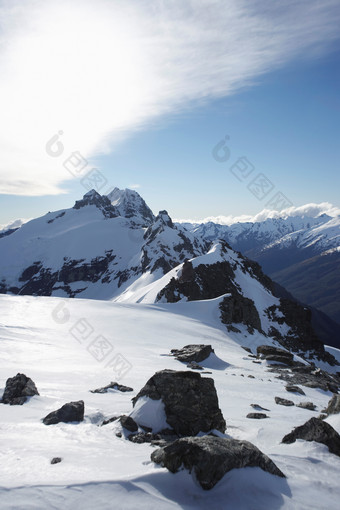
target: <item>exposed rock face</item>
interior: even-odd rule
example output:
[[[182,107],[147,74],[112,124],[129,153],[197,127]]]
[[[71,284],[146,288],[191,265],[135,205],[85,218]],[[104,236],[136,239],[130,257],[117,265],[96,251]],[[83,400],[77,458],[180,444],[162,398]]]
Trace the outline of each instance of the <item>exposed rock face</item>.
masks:
[[[197,480],[204,490],[212,489],[216,484],[226,473],[235,468],[252,467],[259,467],[265,471],[281,477],[285,476],[270,459],[251,443],[247,441],[241,441],[210,436],[193,437],[182,438],[165,447],[158,449],[151,454],[151,459],[156,463],[167,468],[170,472],[175,473],[180,470],[181,466],[195,474]]]
[[[43,419],[43,423],[46,425],[56,424],[60,422],[68,423],[71,422],[78,422],[83,421],[84,417],[84,403],[81,399],[80,401],[72,402],[65,404],[59,409],[50,413]]]
[[[109,389],[112,389],[117,390],[123,392],[129,392],[133,391],[133,388],[126,386],[120,384],[116,382],[112,382],[108,385],[100,388],[98,388],[94,390],[90,390],[92,394],[93,393],[107,393]]]
[[[233,323],[245,324],[248,328],[249,333],[253,333],[255,329],[262,332],[261,323],[259,315],[253,300],[245,297],[238,292],[233,292],[230,296],[226,296],[220,304],[219,306],[221,311],[221,320],[223,324],[230,325]]]
[[[211,345],[197,344],[191,344],[185,346],[181,349],[172,349],[171,352],[174,357],[178,360],[184,362],[200,362],[208,358],[210,354],[214,352]]]
[[[1,401],[3,404],[16,405],[20,405],[24,404],[29,396],[39,395],[39,394],[34,382],[24,374],[19,373],[12,378],[7,379],[5,388],[3,396]]]
[[[206,299],[211,299],[229,292],[236,291],[236,287],[233,279],[235,275],[230,263],[226,261],[218,262],[209,265],[201,264],[194,268],[190,262],[186,260],[184,274],[183,278],[183,265],[182,274],[178,279],[172,278],[167,286],[164,287],[157,296],[158,301],[164,296],[168,302],[177,302],[180,298],[186,297],[188,301]]]
[[[222,414],[218,406],[218,400],[213,379],[209,378],[202,378],[199,373],[184,371],[163,370],[155,374],[132,400],[134,406],[140,397],[146,396],[154,400],[162,400],[165,410],[166,420],[170,427],[180,436],[195,435],[200,431],[205,432],[215,429],[224,432],[226,428],[226,424]]]
[[[105,218],[113,218],[118,216],[119,214],[115,207],[111,203],[108,197],[102,196],[97,192],[95,190],[91,190],[83,196],[83,199],[76,201],[73,207],[75,209],[79,209],[89,205],[93,205],[97,207],[102,213]]]
[[[335,393],[329,402],[327,407],[323,412],[327,414],[328,415],[332,414],[336,414],[340,413],[340,395],[336,394]]]
[[[280,397],[275,397],[275,400],[276,404],[286,406],[294,406],[294,402],[290,400],[285,399]]]
[[[267,361],[274,361],[288,365],[291,365],[293,362],[293,354],[288,351],[274,346],[268,345],[262,345],[257,347],[257,354]]]
[[[290,444],[296,441],[296,439],[302,439],[308,441],[315,441],[326,445],[330,452],[340,456],[340,435],[336,432],[332,426],[318,418],[313,417],[303,425],[295,428],[292,432],[288,434],[282,439],[282,443]]]

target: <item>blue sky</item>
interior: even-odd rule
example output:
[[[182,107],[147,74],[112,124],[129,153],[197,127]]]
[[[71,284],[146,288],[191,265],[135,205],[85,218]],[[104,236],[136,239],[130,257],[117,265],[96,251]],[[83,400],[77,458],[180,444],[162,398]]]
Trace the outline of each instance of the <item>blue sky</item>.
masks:
[[[135,187],[155,212],[166,208],[172,217],[197,220],[208,216],[254,214],[260,211],[277,192],[282,192],[295,207],[308,203],[330,202],[339,207],[340,174],[339,170],[340,152],[340,42],[332,33],[329,17],[334,17],[334,5],[329,1],[330,7],[325,16],[328,22],[321,26],[319,37],[297,53],[287,46],[287,55],[278,66],[273,59],[266,63],[265,69],[251,71],[247,77],[237,75],[230,91],[226,75],[216,76],[221,82],[221,88],[207,81],[214,79],[214,70],[192,66],[192,80],[207,80],[206,89],[215,88],[212,93],[191,88],[191,76],[180,76],[178,82],[164,81],[171,93],[159,100],[156,113],[149,111],[142,121],[135,122],[129,118],[124,127],[124,136],[117,135],[117,127],[108,123],[105,117],[92,117],[99,145],[91,142],[91,127],[82,135],[88,141],[83,150],[89,162],[88,168],[97,167],[108,182],[100,191],[106,191],[114,187]],[[61,164],[69,153],[80,147],[79,138],[70,136],[62,157],[54,158],[52,171],[42,169],[26,187],[15,189],[20,194],[0,193],[1,206],[0,225],[20,217],[27,218],[41,215],[48,211],[69,207],[86,192],[79,178],[63,181],[64,176],[69,176]],[[273,189],[264,199],[258,200],[247,187],[260,172],[272,182]],[[229,169],[243,155],[255,167],[249,178],[240,183]],[[226,134],[231,157],[225,162],[216,162],[211,151]],[[67,133],[67,123],[63,124],[56,116],[54,125],[52,109],[52,122],[47,125],[42,145],[61,128]],[[52,174],[59,176],[51,184],[52,195],[46,184]],[[173,98],[171,87],[177,90],[182,85],[181,93]],[[147,103],[144,96],[136,104],[136,109]],[[216,66],[225,61],[223,55],[215,60]],[[106,130],[99,136],[101,119]],[[23,164],[23,174],[17,176],[17,182],[21,181],[26,168]],[[297,23],[296,30],[296,44],[300,41]],[[273,18],[280,20],[280,13],[274,13]],[[300,8],[302,2],[291,2]],[[149,83],[144,85],[147,97]],[[33,175],[30,170],[27,166],[27,175]],[[88,120],[91,126],[91,110]],[[250,57],[248,67],[252,66]],[[185,98],[186,87],[189,91]]]

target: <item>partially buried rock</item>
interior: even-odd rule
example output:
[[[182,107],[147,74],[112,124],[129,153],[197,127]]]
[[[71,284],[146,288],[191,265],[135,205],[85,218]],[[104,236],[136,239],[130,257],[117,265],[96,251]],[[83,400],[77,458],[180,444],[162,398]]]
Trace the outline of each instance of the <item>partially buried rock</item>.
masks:
[[[247,414],[246,418],[253,419],[264,419],[269,417],[264,413],[248,413],[248,416]]]
[[[336,414],[340,413],[340,395],[336,394],[335,393],[329,402],[327,407],[323,412],[327,414],[328,415],[332,414]]]
[[[172,349],[171,352],[174,357],[178,360],[184,362],[201,362],[207,358],[208,358],[210,354],[214,352],[211,345],[197,344],[192,344],[184,346],[182,349]]]
[[[57,410],[50,413],[43,419],[43,423],[46,425],[56,424],[60,422],[68,423],[73,422],[79,422],[83,421],[84,417],[84,402],[81,400],[79,401],[67,403]]]
[[[126,386],[120,384],[116,382],[112,382],[108,385],[94,390],[90,390],[92,394],[93,393],[106,393],[111,389],[117,390],[123,392],[132,392],[133,390],[133,388]]]
[[[336,432],[332,426],[318,418],[313,417],[303,425],[295,428],[292,432],[288,434],[282,439],[282,443],[290,444],[293,443],[298,439],[309,441],[314,441],[326,445],[331,453],[340,456],[340,435]]]
[[[62,458],[58,457],[54,457],[53,459],[52,457],[51,463],[52,465],[55,464],[62,462]]]
[[[302,389],[295,385],[288,385],[284,388],[289,392],[296,393],[302,394],[300,395],[305,395],[304,391]]]
[[[226,428],[226,424],[218,404],[218,399],[213,379],[209,378],[203,378],[198,372],[184,371],[163,370],[157,373],[147,381],[146,385],[141,390],[132,400],[134,407],[141,397],[148,397],[154,401],[161,400],[164,406],[166,422],[179,436],[196,435],[201,431],[208,432],[214,428],[223,433]],[[143,408],[139,409],[139,416],[142,416]],[[144,424],[141,420],[139,424]]]
[[[160,465],[167,468],[170,472],[175,473],[180,470],[182,466],[190,472],[194,473],[197,480],[204,490],[212,489],[216,484],[226,473],[235,468],[252,467],[258,467],[274,475],[281,477],[286,477],[269,458],[250,442],[211,436],[205,436],[203,437],[188,437],[179,439],[170,444],[155,451],[151,454],[151,460]]]
[[[120,422],[123,427],[130,432],[135,432],[138,430],[138,426],[131,416],[121,416],[120,418]]]
[[[11,378],[7,379],[6,385],[2,399],[2,404],[17,405],[22,405],[27,401],[27,397],[34,396],[39,394],[34,382],[28,377],[24,374],[18,373],[17,375]]]
[[[257,410],[266,411],[270,411],[269,409],[265,408],[264,408],[261,406],[257,404],[250,404],[251,406],[252,407]]]
[[[316,405],[311,402],[302,402],[298,404],[296,404],[296,408],[297,407],[313,411],[316,409]]]
[[[275,400],[276,404],[282,405],[285,406],[294,406],[294,402],[290,400],[285,399],[280,397],[275,397]]]

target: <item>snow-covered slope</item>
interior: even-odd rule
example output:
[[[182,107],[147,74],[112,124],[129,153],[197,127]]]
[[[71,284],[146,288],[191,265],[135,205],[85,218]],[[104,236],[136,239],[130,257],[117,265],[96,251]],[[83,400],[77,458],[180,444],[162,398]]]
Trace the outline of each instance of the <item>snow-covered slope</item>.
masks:
[[[306,397],[286,392],[284,382],[268,371],[268,362],[254,363],[239,344],[255,349],[264,340],[261,334],[249,335],[244,327],[242,335],[227,331],[219,321],[218,300],[151,305],[139,304],[120,304],[102,301],[18,296],[0,296],[1,317],[0,330],[0,397],[7,378],[23,372],[34,380],[40,393],[22,406],[0,405],[1,418],[0,429],[0,508],[4,510],[33,508],[37,510],[63,509],[104,510],[166,509],[257,510],[318,510],[322,508],[337,510],[340,497],[338,478],[340,459],[319,443],[300,441],[290,445],[280,443],[284,435],[313,416],[318,416],[332,395],[319,389],[304,387]],[[172,348],[179,348],[192,343],[210,343],[220,361],[209,359],[202,363],[214,380],[221,409],[227,423],[227,437],[251,441],[272,459],[288,478],[280,479],[257,468],[232,469],[211,491],[203,491],[186,471],[173,474],[149,461],[154,447],[147,444],[136,444],[116,435],[118,425],[99,426],[103,419],[132,412],[131,399],[154,373],[165,368],[183,371],[184,365],[167,355]],[[41,421],[46,414],[67,402],[82,399],[85,403],[85,422],[45,426]],[[116,379],[134,389],[130,394],[113,390],[105,395],[89,392]],[[275,395],[295,401],[313,401],[317,411],[275,405]],[[247,420],[246,415],[253,410],[250,404],[259,404],[268,409],[269,420]],[[101,360],[92,343],[99,335],[111,345],[111,351]],[[326,419],[340,433],[339,414]],[[117,354],[124,360],[123,364],[109,363]],[[51,466],[52,457],[62,457],[62,462]],[[340,360],[340,351],[331,350]]]

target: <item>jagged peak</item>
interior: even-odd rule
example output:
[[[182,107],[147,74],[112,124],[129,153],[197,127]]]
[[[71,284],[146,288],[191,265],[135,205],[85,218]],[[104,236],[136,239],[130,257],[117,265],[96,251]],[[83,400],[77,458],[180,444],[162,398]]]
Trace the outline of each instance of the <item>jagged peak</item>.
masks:
[[[116,187],[107,195],[108,199],[122,217],[137,219],[148,227],[153,222],[155,218],[152,211],[141,196],[134,190],[127,188],[122,190]]]
[[[171,218],[166,210],[161,210],[163,211],[159,211],[155,221],[157,223],[161,223],[169,227],[170,228],[174,228],[174,225]]]

